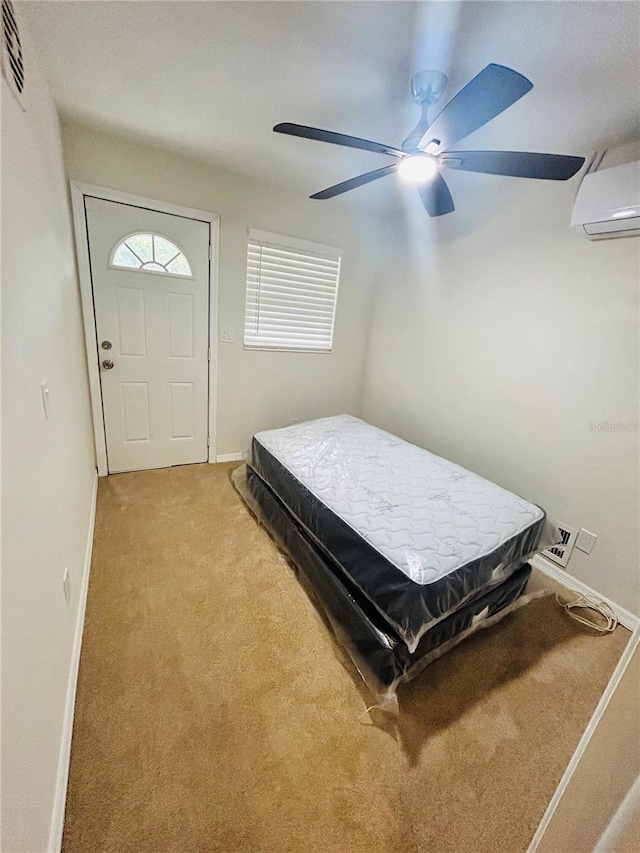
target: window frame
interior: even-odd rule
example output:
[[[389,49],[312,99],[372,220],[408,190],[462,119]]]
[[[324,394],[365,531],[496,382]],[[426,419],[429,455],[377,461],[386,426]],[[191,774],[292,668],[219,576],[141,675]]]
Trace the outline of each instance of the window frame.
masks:
[[[337,247],[283,234],[265,231],[259,229],[249,228],[247,232],[245,271],[245,292],[243,344],[245,350],[252,351],[314,353],[321,355],[330,355],[333,351],[335,327],[342,266],[343,250]],[[249,285],[249,250],[252,243],[266,243],[285,251],[300,251],[314,254],[320,259],[329,259],[338,263],[333,303],[330,338],[327,347],[320,348],[298,345],[247,343],[247,316]]]
[[[152,275],[191,280],[194,278],[193,265],[187,254],[182,247],[177,244],[176,241],[159,232],[145,231],[134,231],[124,237],[119,238],[110,253],[108,265],[110,269],[128,272],[143,273]],[[116,253],[123,244],[133,237],[147,235],[160,237],[170,243],[178,249],[178,254],[182,254],[191,270],[191,274],[174,273],[166,270],[162,271],[158,270],[145,269],[142,267],[130,267],[114,264],[114,258]],[[136,253],[127,246],[131,252]]]

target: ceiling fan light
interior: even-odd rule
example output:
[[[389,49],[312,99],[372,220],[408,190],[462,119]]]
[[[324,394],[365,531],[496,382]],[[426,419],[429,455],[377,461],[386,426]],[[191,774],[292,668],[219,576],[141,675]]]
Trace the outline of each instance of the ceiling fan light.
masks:
[[[403,180],[416,183],[424,182],[433,179],[437,173],[438,167],[436,159],[430,155],[424,154],[418,154],[406,157],[402,159],[398,167],[398,173]]]

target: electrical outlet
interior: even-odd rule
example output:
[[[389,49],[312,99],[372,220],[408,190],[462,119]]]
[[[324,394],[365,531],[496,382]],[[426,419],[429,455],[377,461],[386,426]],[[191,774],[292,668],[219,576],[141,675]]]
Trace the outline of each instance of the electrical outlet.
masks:
[[[576,540],[575,547],[587,554],[591,553],[597,539],[597,535],[590,532],[585,529],[581,529]]]
[[[291,424],[295,424],[299,423],[299,419],[298,417],[294,417],[292,418],[291,419]]]
[[[70,577],[69,568],[65,567],[63,578],[63,586],[64,594],[67,606],[71,605],[70,604],[71,596],[70,581]]]
[[[220,342],[225,343],[235,343],[235,330],[231,328],[220,328],[219,334],[219,338]]]

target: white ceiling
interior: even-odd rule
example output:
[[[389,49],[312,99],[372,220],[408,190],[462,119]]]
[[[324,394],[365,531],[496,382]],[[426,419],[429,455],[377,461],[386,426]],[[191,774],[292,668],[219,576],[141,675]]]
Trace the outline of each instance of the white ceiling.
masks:
[[[640,5],[634,2],[256,2],[172,0],[168,2],[65,2],[32,0],[21,4],[36,42],[39,55],[63,116],[104,127],[268,181],[287,185],[307,195],[328,185],[390,162],[385,157],[272,133],[273,124],[284,121],[309,124],[398,146],[419,117],[408,91],[412,74],[419,69],[438,68],[452,77],[445,101],[490,61],[511,66],[531,79],[535,88],[511,108],[458,146],[580,154],[640,137]],[[377,207],[394,201],[394,177],[352,192],[352,201]]]

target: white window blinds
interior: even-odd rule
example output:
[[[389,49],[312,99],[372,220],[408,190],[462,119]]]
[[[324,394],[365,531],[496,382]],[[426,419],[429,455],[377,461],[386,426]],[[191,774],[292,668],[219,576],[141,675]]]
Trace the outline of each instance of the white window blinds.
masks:
[[[244,344],[246,348],[303,350],[308,351],[330,351],[332,347],[334,320],[340,272],[341,251],[331,247],[251,229],[248,240],[245,326]]]

